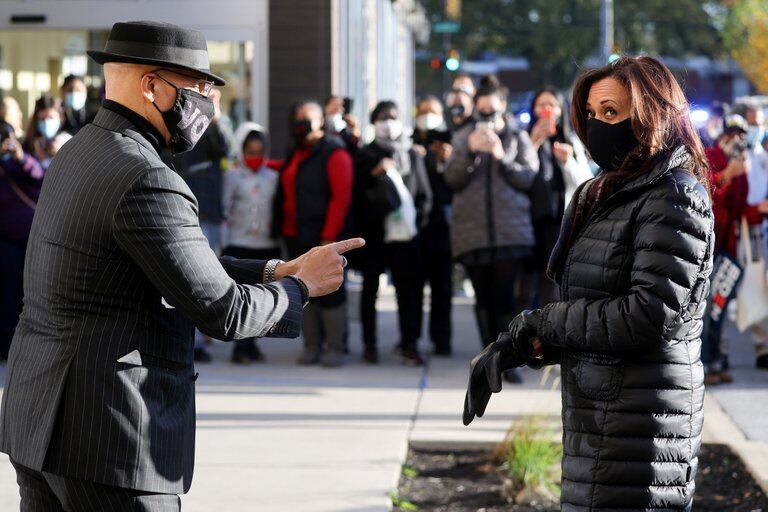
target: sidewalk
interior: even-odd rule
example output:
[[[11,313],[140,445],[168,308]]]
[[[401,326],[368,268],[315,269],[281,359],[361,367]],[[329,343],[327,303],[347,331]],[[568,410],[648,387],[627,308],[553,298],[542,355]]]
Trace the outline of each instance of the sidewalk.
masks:
[[[542,374],[526,370],[522,387],[505,386],[505,391],[493,397],[485,415],[466,428],[460,421],[469,360],[479,349],[470,300],[456,300],[454,318],[455,355],[450,359],[433,358],[427,371],[400,366],[391,351],[396,341],[396,316],[391,295],[379,300],[382,365],[373,368],[360,364],[359,323],[351,322],[350,342],[352,353],[344,369],[300,368],[293,363],[301,348],[298,341],[270,340],[259,342],[269,362],[248,367],[233,366],[227,362],[231,346],[220,342],[213,346],[214,363],[198,367],[201,374],[197,387],[198,424],[195,480],[190,493],[182,498],[183,511],[239,511],[374,512],[388,509],[388,492],[395,488],[409,441],[415,444],[496,442],[502,439],[513,418],[528,414],[560,416],[560,393],[555,371],[542,383]],[[745,337],[729,331],[736,383],[711,390],[706,403],[705,441],[728,442],[745,458],[752,471],[768,481],[768,373],[752,370],[751,346]],[[0,510],[18,510],[18,494],[13,472],[4,455],[0,459]],[[0,367],[0,383],[4,380],[4,367]]]

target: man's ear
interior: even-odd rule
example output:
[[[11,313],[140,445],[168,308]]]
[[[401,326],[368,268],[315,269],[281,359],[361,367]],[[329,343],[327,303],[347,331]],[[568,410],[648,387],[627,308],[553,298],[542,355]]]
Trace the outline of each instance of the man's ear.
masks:
[[[155,99],[155,83],[154,76],[150,74],[146,74],[141,77],[140,84],[142,95],[149,101],[154,103]]]

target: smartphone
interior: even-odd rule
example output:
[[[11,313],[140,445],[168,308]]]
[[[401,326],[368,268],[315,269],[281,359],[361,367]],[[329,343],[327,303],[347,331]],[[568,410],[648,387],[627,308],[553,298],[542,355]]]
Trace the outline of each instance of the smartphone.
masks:
[[[556,126],[556,122],[553,111],[550,107],[546,107],[542,109],[540,114],[540,118],[546,121],[547,133],[551,136],[555,134],[557,130]]]
[[[349,97],[344,97],[343,100],[343,108],[345,112],[345,114],[350,114],[353,108],[353,99]]]

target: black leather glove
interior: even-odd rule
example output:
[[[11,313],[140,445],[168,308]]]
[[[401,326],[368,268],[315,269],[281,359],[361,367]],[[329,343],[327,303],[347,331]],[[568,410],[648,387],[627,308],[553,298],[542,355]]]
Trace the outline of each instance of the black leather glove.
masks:
[[[525,363],[534,368],[540,368],[542,359],[533,356],[533,340],[538,336],[538,327],[541,317],[541,310],[526,310],[515,317],[509,325],[509,334],[515,347],[519,353],[523,355],[525,359]]]
[[[470,375],[464,403],[463,418],[464,425],[469,425],[475,416],[482,417],[492,394],[500,391],[502,386],[502,374],[504,370],[524,366],[527,359],[517,351],[513,338],[508,331],[500,334],[497,340],[489,345],[473,359],[470,365]]]

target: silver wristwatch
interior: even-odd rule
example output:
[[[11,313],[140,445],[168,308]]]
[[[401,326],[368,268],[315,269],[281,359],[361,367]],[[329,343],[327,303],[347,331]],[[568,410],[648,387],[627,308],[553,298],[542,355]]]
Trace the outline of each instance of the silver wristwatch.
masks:
[[[276,269],[279,264],[286,263],[280,259],[272,259],[267,261],[264,268],[264,283],[270,283],[275,281],[275,277]]]

